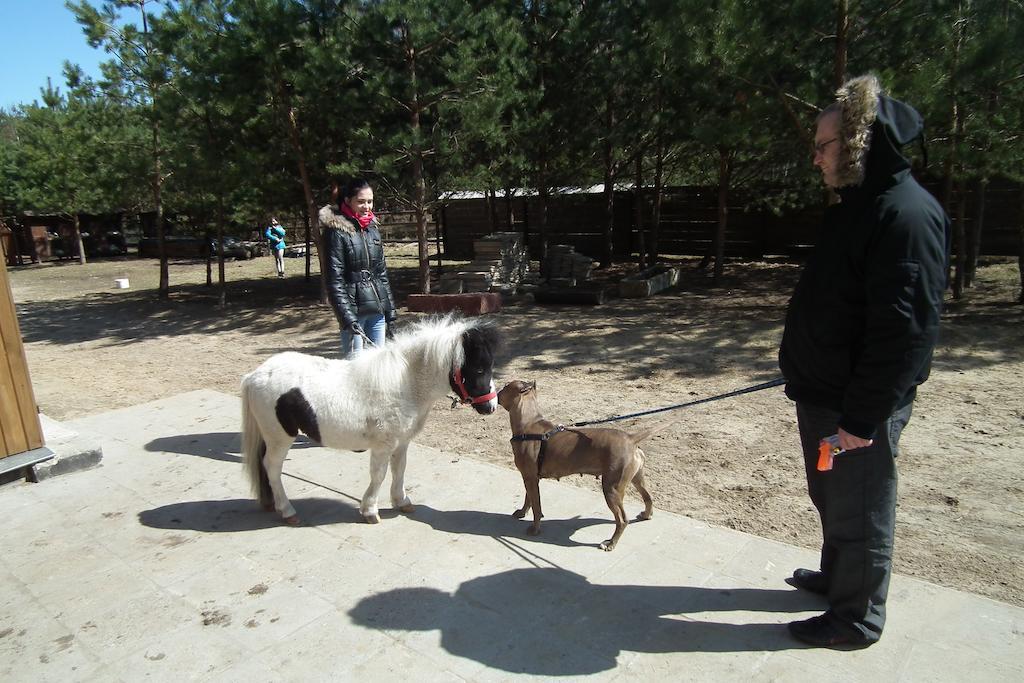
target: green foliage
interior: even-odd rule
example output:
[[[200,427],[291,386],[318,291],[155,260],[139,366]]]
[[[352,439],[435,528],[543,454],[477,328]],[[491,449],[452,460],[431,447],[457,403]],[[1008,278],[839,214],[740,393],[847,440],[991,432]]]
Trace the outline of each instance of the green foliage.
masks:
[[[94,95],[92,84],[82,79],[74,68],[68,70],[68,81],[75,86],[67,96],[50,87],[43,92],[43,104],[23,106],[16,113],[4,116],[4,200],[19,208],[45,212],[67,213],[141,209],[145,188],[139,185],[140,172],[145,162],[143,150],[145,129],[137,110],[111,98]]]
[[[845,44],[836,33],[838,4],[803,0],[787,3],[735,0],[625,0],[621,2],[430,0],[180,0],[114,0],[95,6],[83,0],[67,4],[82,24],[85,40],[111,55],[99,82],[91,84],[73,64],[66,71],[68,95],[47,91],[41,104],[0,115],[0,170],[4,200],[24,209],[125,208],[147,204],[141,185],[153,177],[152,159],[162,160],[169,213],[188,214],[196,225],[208,225],[219,202],[226,206],[228,221],[252,225],[274,212],[302,213],[304,183],[324,203],[332,176],[366,175],[377,185],[380,204],[430,207],[450,189],[529,188],[548,190],[600,182],[609,167],[618,181],[632,181],[632,163],[640,158],[646,176],[663,164],[666,183],[717,182],[718,160],[726,154],[732,163],[731,184],[773,208],[820,201],[820,184],[810,164],[809,132],[817,107],[833,98],[837,47],[845,46],[848,76],[874,71],[893,95],[918,107],[926,117],[934,170],[951,158],[958,177],[1024,176],[1020,141],[1024,79],[1024,13],[1019,2],[940,0],[927,5],[879,0],[850,3]],[[954,101],[964,118],[962,135],[955,132]],[[148,144],[152,166],[147,170],[142,152]]]

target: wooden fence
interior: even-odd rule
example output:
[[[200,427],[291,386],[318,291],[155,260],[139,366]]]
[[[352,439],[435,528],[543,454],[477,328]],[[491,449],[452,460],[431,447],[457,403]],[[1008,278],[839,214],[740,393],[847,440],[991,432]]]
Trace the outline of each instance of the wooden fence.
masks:
[[[771,211],[745,208],[751,199],[739,192],[730,196],[725,255],[752,258],[801,253],[814,243],[824,207],[815,207],[776,215]],[[658,253],[678,255],[706,255],[711,249],[717,224],[717,187],[673,187],[665,190],[658,244]],[[603,194],[565,194],[549,198],[547,232],[548,244],[572,244],[578,252],[597,258],[604,252],[605,198]],[[987,187],[981,251],[983,255],[1016,255],[1020,251],[1021,189],[1019,184],[998,180]],[[446,255],[454,259],[471,259],[473,240],[492,232],[489,205],[485,199],[451,200],[439,213]],[[627,258],[638,251],[639,241],[633,215],[634,201],[644,202],[643,213],[645,237],[648,241],[652,198],[650,192],[616,191],[614,201],[613,249],[618,258]],[[541,207],[539,198],[517,196],[508,201],[498,197],[494,212],[496,231],[514,230],[524,232],[532,258],[540,258],[540,236],[537,232]],[[969,234],[974,213],[975,191],[969,187],[965,193],[967,204],[965,227]],[[938,194],[938,182],[926,182],[925,187]]]

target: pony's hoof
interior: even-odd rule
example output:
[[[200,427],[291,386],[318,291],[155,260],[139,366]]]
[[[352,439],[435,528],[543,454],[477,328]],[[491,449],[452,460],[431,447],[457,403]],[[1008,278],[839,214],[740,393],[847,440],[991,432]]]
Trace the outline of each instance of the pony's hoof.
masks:
[[[521,519],[525,517],[526,511],[524,510],[517,510],[512,513],[512,516],[516,519]]]
[[[407,503],[400,506],[399,505],[398,510],[402,513],[408,514],[414,512],[415,506],[411,503]]]
[[[638,514],[637,521],[643,521],[651,519],[653,516],[653,512],[649,513],[645,511]]]
[[[614,550],[615,546],[610,539],[600,543],[599,548],[607,552]]]
[[[298,515],[294,514],[283,518],[283,520],[287,525],[292,526],[297,526],[301,525],[301,521]]]
[[[370,524],[376,524],[380,523],[380,519],[378,515],[374,514],[375,515],[363,515],[363,519],[365,523]]]

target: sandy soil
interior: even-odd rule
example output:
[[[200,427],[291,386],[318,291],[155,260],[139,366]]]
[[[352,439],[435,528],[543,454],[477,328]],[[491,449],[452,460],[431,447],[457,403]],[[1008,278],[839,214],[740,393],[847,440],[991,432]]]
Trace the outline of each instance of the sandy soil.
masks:
[[[15,268],[11,277],[37,399],[43,412],[56,419],[67,419],[206,387],[234,394],[241,376],[271,354],[288,349],[337,357],[337,326],[328,307],[318,303],[316,280],[305,281],[302,260],[287,260],[288,278],[273,278],[272,258],[227,263],[228,306],[220,310],[203,262],[171,263],[172,300],[156,301],[157,263],[131,259]],[[949,303],[931,380],[923,386],[902,443],[895,565],[898,572],[1024,606],[1024,444],[1024,307],[1017,304],[1017,264],[993,259],[983,264],[965,303]],[[645,300],[614,300],[600,307],[538,306],[524,300],[510,303],[497,317],[510,342],[496,374],[500,380],[535,379],[547,417],[564,422],[595,419],[706,397],[775,378],[784,309],[798,270],[788,263],[730,263],[724,282],[717,286],[685,260],[679,288]],[[816,548],[820,538],[817,517],[806,496],[792,405],[777,388],[646,419],[680,421],[646,443],[648,482],[657,507],[787,543]],[[505,411],[485,418],[440,400],[417,442],[512,468]],[[414,247],[394,245],[388,259],[400,302],[415,282]],[[129,277],[131,289],[113,290],[114,278]],[[571,483],[593,488],[594,480],[572,476]],[[639,512],[639,499],[632,498],[627,513]],[[402,310],[399,323],[415,317]]]

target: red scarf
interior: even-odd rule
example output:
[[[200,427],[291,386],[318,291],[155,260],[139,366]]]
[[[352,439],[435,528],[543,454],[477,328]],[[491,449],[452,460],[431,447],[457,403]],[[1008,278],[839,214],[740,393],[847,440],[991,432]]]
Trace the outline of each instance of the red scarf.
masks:
[[[358,223],[361,229],[365,230],[368,226],[375,218],[375,216],[372,211],[369,211],[367,215],[363,216],[358,216],[346,202],[342,202],[340,206],[341,212],[345,215],[356,220]]]

